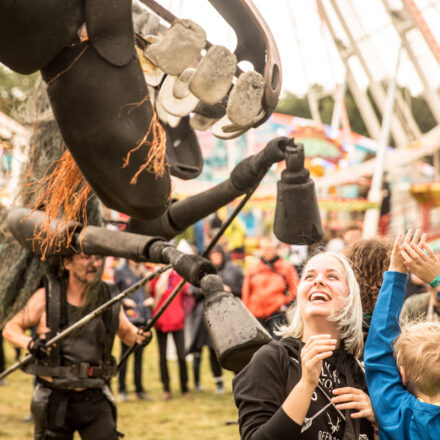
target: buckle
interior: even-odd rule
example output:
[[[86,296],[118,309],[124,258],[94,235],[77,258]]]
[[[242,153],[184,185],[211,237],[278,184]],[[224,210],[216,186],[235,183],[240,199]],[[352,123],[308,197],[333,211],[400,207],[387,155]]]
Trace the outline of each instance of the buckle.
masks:
[[[79,364],[78,365],[78,377],[83,379],[84,378],[88,378],[90,369],[92,368],[89,363],[83,362]]]

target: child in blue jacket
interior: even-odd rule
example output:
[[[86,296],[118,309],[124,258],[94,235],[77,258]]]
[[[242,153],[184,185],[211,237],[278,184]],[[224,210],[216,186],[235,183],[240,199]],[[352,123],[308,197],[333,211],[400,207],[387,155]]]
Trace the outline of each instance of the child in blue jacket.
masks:
[[[381,440],[440,440],[440,323],[427,322],[407,325],[401,332],[399,325],[399,316],[403,303],[408,269],[433,286],[440,286],[440,262],[433,252],[424,242],[425,238],[418,229],[411,240],[414,231],[410,230],[402,243],[402,234],[397,237],[392,252],[389,271],[385,272],[382,287],[374,311],[365,350],[365,359],[366,379],[373,407],[379,426],[379,436]]]

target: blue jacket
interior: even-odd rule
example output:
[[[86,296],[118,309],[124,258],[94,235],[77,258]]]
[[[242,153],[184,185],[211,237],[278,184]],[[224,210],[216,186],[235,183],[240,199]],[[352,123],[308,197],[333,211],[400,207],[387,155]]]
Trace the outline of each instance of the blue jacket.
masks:
[[[440,406],[421,402],[403,386],[400,375],[393,354],[393,342],[400,333],[399,316],[403,303],[407,275],[399,272],[385,272],[382,287],[375,307],[365,348],[365,359],[366,379],[374,411],[379,424],[379,439],[384,440],[440,440]]]
[[[130,322],[138,326],[142,326],[146,324],[147,320],[151,318],[151,308],[143,305],[145,298],[144,288],[142,286],[127,297],[136,303],[136,308],[130,308],[123,306],[125,312]],[[132,271],[127,263],[122,266],[114,270],[114,282],[120,291],[121,292],[132,286],[134,284],[142,279],[141,277],[137,275]]]

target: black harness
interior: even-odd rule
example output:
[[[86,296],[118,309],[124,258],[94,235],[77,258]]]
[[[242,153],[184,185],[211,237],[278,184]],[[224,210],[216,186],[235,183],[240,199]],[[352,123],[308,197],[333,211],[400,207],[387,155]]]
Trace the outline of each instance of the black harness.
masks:
[[[94,319],[102,319],[106,330],[106,333],[103,341],[104,349],[104,355],[100,365],[92,365],[86,362],[65,365],[65,361],[60,350],[60,344],[58,343],[51,347],[49,355],[41,361],[35,360],[24,367],[23,370],[27,373],[39,376],[47,376],[58,379],[65,379],[74,381],[80,379],[84,380],[96,378],[100,378],[107,381],[116,374],[116,363],[114,358],[111,353],[114,338],[118,329],[119,321],[118,319],[120,306],[117,302],[116,304]],[[46,293],[46,315],[47,325],[50,331],[46,336],[49,340],[54,337],[69,325],[67,297],[65,286],[61,284],[52,276],[47,275],[42,278]],[[105,290],[108,295],[107,300],[119,293],[118,289],[113,284],[105,283]]]

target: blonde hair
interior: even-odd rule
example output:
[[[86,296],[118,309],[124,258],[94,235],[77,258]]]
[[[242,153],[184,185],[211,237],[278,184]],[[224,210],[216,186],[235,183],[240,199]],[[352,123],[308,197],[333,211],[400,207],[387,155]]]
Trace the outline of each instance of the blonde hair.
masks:
[[[363,347],[362,321],[363,317],[359,287],[352,268],[347,258],[339,254],[331,252],[325,252],[316,255],[329,256],[336,259],[343,266],[345,278],[349,293],[344,306],[337,314],[328,318],[329,321],[337,322],[339,327],[340,337],[346,351],[357,357],[361,355]],[[286,314],[288,324],[280,327],[277,334],[284,338],[289,337],[301,338],[304,330],[304,323],[297,302],[290,308]]]
[[[418,391],[430,397],[434,397],[440,393],[440,323],[423,321],[425,322],[414,322],[406,324],[402,327],[401,333],[396,339],[394,343],[395,356],[397,365],[404,368],[409,390],[414,393]]]

